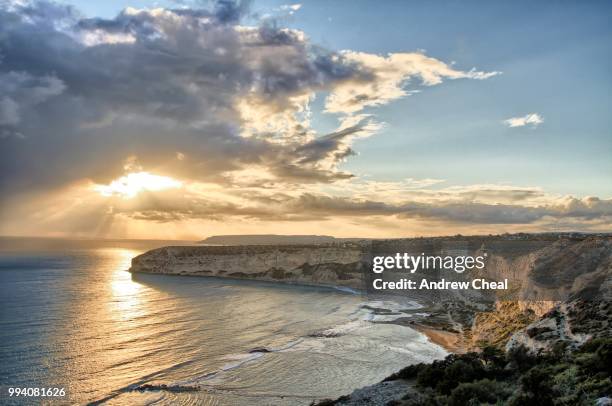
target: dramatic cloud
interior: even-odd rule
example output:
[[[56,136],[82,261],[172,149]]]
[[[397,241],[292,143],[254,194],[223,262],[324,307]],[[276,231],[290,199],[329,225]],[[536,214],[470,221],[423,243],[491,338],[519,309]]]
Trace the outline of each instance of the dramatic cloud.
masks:
[[[493,185],[443,187],[439,179],[409,179],[395,183],[360,179],[339,165],[356,154],[355,140],[371,136],[385,125],[375,118],[375,108],[452,79],[485,80],[500,73],[460,68],[417,51],[377,55],[349,50],[338,52],[314,45],[305,33],[264,20],[257,26],[242,25],[250,3],[224,0],[215,2],[211,9],[126,9],[112,19],[86,18],[72,7],[46,2],[4,2],[0,8],[0,201],[3,207],[0,233],[70,232],[132,236],[120,221],[155,224],[202,227],[200,220],[240,226],[239,222],[295,222],[320,227],[319,221],[342,221],[347,233],[368,221],[379,229],[412,220],[466,224],[531,224],[564,217],[587,220],[597,227],[610,218],[610,201],[595,198],[577,199],[546,195],[540,189]],[[326,133],[317,132],[311,124],[315,104],[337,121],[337,127]],[[543,121],[538,114],[506,120],[508,126],[537,125]],[[286,13],[299,10],[299,3],[281,7]]]
[[[360,52],[345,51],[340,55],[347,60],[364,67],[374,75],[373,80],[346,81],[337,85],[331,95],[327,98],[326,105],[327,112],[346,113],[354,113],[370,106],[378,106],[408,95],[414,92],[406,89],[405,85],[413,78],[418,78],[424,86],[438,85],[445,79],[457,79],[466,78],[483,80],[499,74],[501,72],[483,72],[473,69],[469,71],[456,70],[451,66],[443,62],[420,53],[393,53],[386,56],[382,56]]]
[[[322,191],[319,186],[289,188],[270,181],[262,183],[246,178],[228,187],[215,182],[183,182],[163,177],[160,184],[156,175],[136,172],[132,178],[120,178],[106,185],[83,183],[71,186],[58,193],[34,195],[25,202],[19,200],[10,202],[1,223],[5,229],[18,229],[25,233],[35,225],[35,229],[89,236],[119,235],[145,238],[153,234],[166,237],[244,232],[255,233],[263,227],[287,233],[295,232],[296,226],[303,233],[323,232],[346,236],[385,236],[430,235],[456,233],[498,233],[506,231],[552,231],[561,230],[608,231],[612,220],[612,200],[593,197],[579,198],[549,195],[537,189],[489,185],[475,185],[464,187],[440,187],[441,180],[409,180],[399,182],[364,182],[357,180],[346,180],[343,187],[331,185],[341,190],[342,195]],[[266,173],[256,173],[256,179],[263,179]]]
[[[529,113],[524,116],[520,117],[513,117],[503,121],[507,126],[511,128],[518,127],[530,126],[534,128],[545,121],[543,119],[539,114],[535,113]]]
[[[135,218],[148,218],[161,222],[202,218],[217,219],[236,217],[261,221],[313,221],[340,218],[393,217],[397,219],[415,219],[450,222],[456,224],[533,224],[539,222],[576,219],[595,221],[602,225],[609,224],[612,219],[612,199],[604,200],[594,197],[580,199],[569,196],[563,197],[548,195],[537,189],[486,185],[476,185],[465,187],[451,187],[432,189],[438,182],[430,180],[418,181],[408,180],[403,182],[385,184],[353,182],[346,183],[343,189],[350,195],[341,196],[315,191],[263,190],[259,188],[238,188],[230,189],[216,188],[209,185],[185,185],[181,193],[170,192],[145,194],[134,200],[118,200],[114,207],[116,211]]]
[[[419,53],[397,53],[386,57],[349,51],[338,53],[311,44],[304,33],[264,22],[254,27],[240,25],[241,17],[248,12],[247,2],[218,1],[212,9],[126,9],[113,19],[83,18],[74,8],[47,2],[8,2],[0,13],[0,90],[0,133],[5,141],[1,149],[2,191],[19,188],[54,187],[83,177],[105,182],[122,175],[121,163],[127,156],[136,155],[144,168],[162,168],[166,174],[203,179],[231,177],[231,173],[256,164],[263,166],[281,182],[331,182],[353,176],[338,170],[337,165],[352,154],[351,140],[372,134],[378,125],[366,115],[344,118],[354,122],[353,126],[341,125],[335,133],[319,135],[310,128],[310,104],[318,92],[329,92],[325,108],[330,112],[353,114],[366,107],[384,104],[410,93],[402,87],[414,76],[427,85],[440,84],[444,78],[485,78],[495,73],[457,70],[440,61]],[[298,3],[287,7],[297,11]],[[178,150],[184,159],[175,159]]]
[[[233,202],[229,199],[218,201],[208,198],[198,199],[191,196],[188,205],[185,199],[165,200],[165,205],[126,207],[119,209],[125,214],[139,219],[146,218],[161,222],[199,218],[216,219],[220,220],[227,217],[239,217],[264,221],[320,221],[339,218],[394,217],[400,222],[404,219],[416,219],[473,225],[483,224],[494,225],[517,224],[531,224],[544,221],[569,220],[598,220],[600,224],[608,224],[612,218],[612,200],[602,200],[595,198],[579,199],[568,197],[539,206],[528,206],[517,204],[490,204],[466,200],[448,200],[430,199],[426,201],[406,201],[393,204],[381,201],[305,193],[297,196],[279,194],[270,196],[253,194],[247,198]]]
[[[23,137],[19,130],[23,124],[22,120],[22,116],[38,105],[62,93],[65,87],[62,81],[55,77],[50,75],[46,76],[34,76],[25,72],[0,72],[0,138],[4,138],[12,136]]]

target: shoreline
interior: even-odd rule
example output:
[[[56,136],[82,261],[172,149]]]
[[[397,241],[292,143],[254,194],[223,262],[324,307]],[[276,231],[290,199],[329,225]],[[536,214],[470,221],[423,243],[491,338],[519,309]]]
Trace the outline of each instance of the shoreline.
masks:
[[[443,348],[449,353],[462,354],[466,353],[470,347],[462,333],[455,331],[450,331],[447,326],[441,323],[438,325],[434,325],[425,322],[404,317],[397,318],[399,319],[379,322],[374,322],[381,324],[393,324],[411,328],[426,336],[430,342]]]
[[[375,324],[393,324],[411,328],[425,335],[430,342],[441,347],[450,353],[461,354],[467,352],[467,346],[464,339],[460,333],[450,331],[442,325],[438,327],[429,324],[425,324],[418,320],[411,319],[407,320],[401,316],[394,320],[372,322]],[[350,295],[359,295],[366,299],[378,300],[374,298],[368,298],[366,290],[339,285],[295,282],[297,281],[285,281],[225,276],[215,276],[192,274],[168,274],[138,271],[129,269],[126,271],[133,275],[160,275],[178,277],[206,278],[222,280],[254,282],[264,283],[282,286],[290,286],[314,288],[321,288]],[[391,296],[388,300],[394,300]]]
[[[352,295],[359,295],[364,296],[367,292],[362,289],[350,286],[336,285],[331,284],[311,283],[299,281],[283,280],[285,281],[272,278],[248,278],[231,276],[198,274],[194,273],[164,273],[133,270],[130,268],[125,271],[135,275],[158,275],[176,277],[183,277],[204,278],[224,280],[254,282],[267,283],[282,286],[291,286],[317,288],[323,288]]]
[[[412,328],[428,337],[429,341],[447,350],[449,353],[462,354],[467,352],[467,347],[462,336],[458,333],[454,333],[441,328],[436,328],[415,323]]]

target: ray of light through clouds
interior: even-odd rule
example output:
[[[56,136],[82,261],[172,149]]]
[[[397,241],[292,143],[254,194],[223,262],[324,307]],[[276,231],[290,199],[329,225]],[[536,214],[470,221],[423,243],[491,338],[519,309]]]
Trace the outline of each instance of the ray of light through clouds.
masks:
[[[357,148],[359,140],[383,134],[386,126],[377,111],[410,96],[418,104],[419,94],[452,81],[472,81],[474,88],[505,76],[498,70],[487,70],[445,61],[423,51],[404,50],[379,54],[355,50],[336,51],[312,42],[307,32],[283,26],[281,21],[250,14],[248,3],[220,1],[207,8],[126,8],[113,18],[86,17],[73,7],[53,2],[0,2],[0,158],[2,207],[1,234],[127,237],[193,238],[221,233],[293,233],[298,222],[301,232],[345,236],[405,236],[409,235],[554,230],[558,227],[585,230],[608,230],[612,216],[612,199],[589,196],[579,197],[548,192],[537,186],[513,186],[503,179],[501,184],[449,184],[442,179],[414,178],[407,170],[403,180],[376,179],[343,168],[346,161],[369,151]],[[540,115],[533,113],[504,121],[508,127],[536,126],[544,121]],[[337,128],[323,134],[312,120],[322,115],[334,118]],[[298,19],[302,4],[285,4],[275,8]]]
[[[128,198],[132,198],[142,192],[146,191],[151,192],[156,191],[160,191],[168,189],[175,189],[181,187],[182,183],[169,177],[156,175],[145,172],[133,172],[119,178],[106,185],[95,185],[94,190],[105,196],[112,196],[116,195]]]

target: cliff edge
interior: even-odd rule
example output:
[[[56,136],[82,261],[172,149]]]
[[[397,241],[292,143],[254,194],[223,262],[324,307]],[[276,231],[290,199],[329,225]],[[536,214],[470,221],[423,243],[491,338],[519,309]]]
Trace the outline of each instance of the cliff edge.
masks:
[[[208,276],[238,279],[248,279],[300,284],[330,286],[342,286],[357,289],[363,289],[362,251],[358,246],[348,245],[297,245],[275,246],[268,245],[248,246],[173,246],[154,249],[132,259],[131,272],[197,276]]]

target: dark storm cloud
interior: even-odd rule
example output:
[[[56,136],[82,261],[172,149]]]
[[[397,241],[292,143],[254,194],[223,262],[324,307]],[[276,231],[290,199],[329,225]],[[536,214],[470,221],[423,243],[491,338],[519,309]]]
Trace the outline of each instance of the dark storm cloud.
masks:
[[[212,9],[148,10],[127,9],[113,19],[83,18],[73,8],[46,2],[36,2],[23,5],[5,3],[0,13],[0,153],[1,189],[4,193],[19,189],[52,187],[85,177],[104,182],[121,174],[121,161],[134,154],[145,168],[163,168],[172,175],[205,178],[250,164],[264,164],[279,176],[300,180],[328,181],[349,176],[317,162],[333,153],[333,146],[342,147],[337,156],[346,156],[351,152],[332,139],[300,148],[303,141],[297,140],[281,145],[260,137],[241,137],[242,117],[235,104],[244,96],[271,106],[277,111],[293,108],[289,98],[330,87],[341,81],[364,80],[373,77],[364,68],[346,61],[340,56],[311,45],[299,33],[267,24],[257,28],[242,27],[236,24],[248,10],[248,2],[218,1]],[[174,159],[177,150],[187,154],[189,158],[180,162]],[[289,139],[300,134],[282,134]]]

